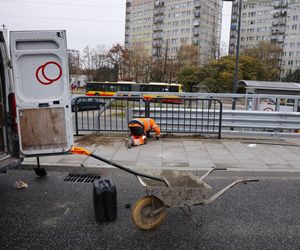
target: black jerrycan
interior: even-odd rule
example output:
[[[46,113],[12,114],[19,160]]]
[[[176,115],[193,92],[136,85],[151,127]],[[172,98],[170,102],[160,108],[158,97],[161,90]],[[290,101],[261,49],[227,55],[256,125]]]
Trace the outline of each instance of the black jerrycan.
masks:
[[[93,199],[95,216],[97,221],[101,222],[112,221],[116,219],[117,215],[117,202],[116,187],[108,180],[96,180],[93,184]]]

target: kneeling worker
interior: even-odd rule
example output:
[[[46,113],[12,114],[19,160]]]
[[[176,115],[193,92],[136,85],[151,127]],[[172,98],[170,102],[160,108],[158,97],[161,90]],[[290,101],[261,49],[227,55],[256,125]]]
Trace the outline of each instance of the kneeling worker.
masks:
[[[150,131],[154,131],[156,135],[156,139],[159,139],[160,135],[160,129],[153,119],[149,118],[135,118],[130,121],[128,126],[130,130],[130,134],[128,139],[126,141],[126,145],[129,149],[132,145],[137,145],[135,146],[146,144],[147,140],[147,135],[148,135]]]

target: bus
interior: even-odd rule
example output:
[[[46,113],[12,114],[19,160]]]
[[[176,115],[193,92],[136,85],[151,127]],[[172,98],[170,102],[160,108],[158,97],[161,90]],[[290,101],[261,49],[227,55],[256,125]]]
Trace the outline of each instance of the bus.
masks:
[[[147,92],[160,92],[164,93],[169,92],[178,93],[182,92],[182,84],[166,83],[155,83],[153,82],[147,83],[125,82],[87,82],[86,87],[86,96],[115,96],[118,91]],[[143,94],[143,98],[147,100],[160,96],[153,94]],[[178,98],[178,95],[164,95],[164,97],[171,98]]]

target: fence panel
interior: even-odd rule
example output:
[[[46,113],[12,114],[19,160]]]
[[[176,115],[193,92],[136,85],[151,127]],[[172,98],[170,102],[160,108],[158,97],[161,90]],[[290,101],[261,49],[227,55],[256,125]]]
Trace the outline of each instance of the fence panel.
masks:
[[[222,104],[218,99],[177,98],[165,98],[167,97],[154,98],[146,101],[141,97],[78,97],[71,106],[74,113],[74,124],[77,136],[80,132],[94,131],[92,132],[109,131],[116,131],[123,132],[128,131],[128,123],[132,118],[143,117],[150,117],[154,119],[160,127],[162,132],[167,133],[185,133],[208,134],[217,134],[219,139],[221,136],[222,112]],[[93,104],[91,108],[91,103]]]
[[[222,112],[222,104],[218,99],[179,98],[167,98],[161,97],[159,98],[154,98],[149,100],[147,105],[146,116],[154,119],[160,127],[161,131],[165,133],[184,133],[207,134],[217,134],[219,139],[221,136]],[[138,115],[141,111],[137,109],[133,109],[133,116],[138,118]]]
[[[137,97],[101,97],[97,96],[93,97],[79,97],[74,100],[72,104],[72,109],[74,113],[74,118],[73,122],[77,136],[81,132],[85,132],[116,131],[121,132],[128,131],[128,123],[132,118],[132,109],[138,108],[140,110],[145,110],[145,103],[143,98]]]

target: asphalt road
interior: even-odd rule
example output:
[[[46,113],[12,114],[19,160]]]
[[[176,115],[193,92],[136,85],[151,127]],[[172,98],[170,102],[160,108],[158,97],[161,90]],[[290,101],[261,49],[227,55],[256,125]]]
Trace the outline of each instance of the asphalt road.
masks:
[[[33,172],[25,171],[14,171],[0,175],[0,226],[1,230],[0,243],[0,249],[300,249],[300,179],[263,179],[259,182],[236,186],[204,209],[203,226],[199,227],[178,209],[168,209],[167,218],[163,225],[153,231],[142,231],[136,228],[131,220],[131,209],[126,209],[124,204],[129,203],[133,205],[136,200],[145,194],[136,177],[126,174],[105,175],[101,178],[108,178],[117,185],[118,195],[118,219],[112,223],[99,223],[95,222],[92,201],[92,184],[74,183],[63,182],[64,173],[51,173],[45,178],[37,178]],[[208,182],[217,190],[227,184],[233,179],[225,178],[209,178]],[[25,189],[15,189],[13,184],[17,180],[22,180],[28,183],[29,187]],[[193,212],[196,218],[200,218],[200,207],[194,207]]]

